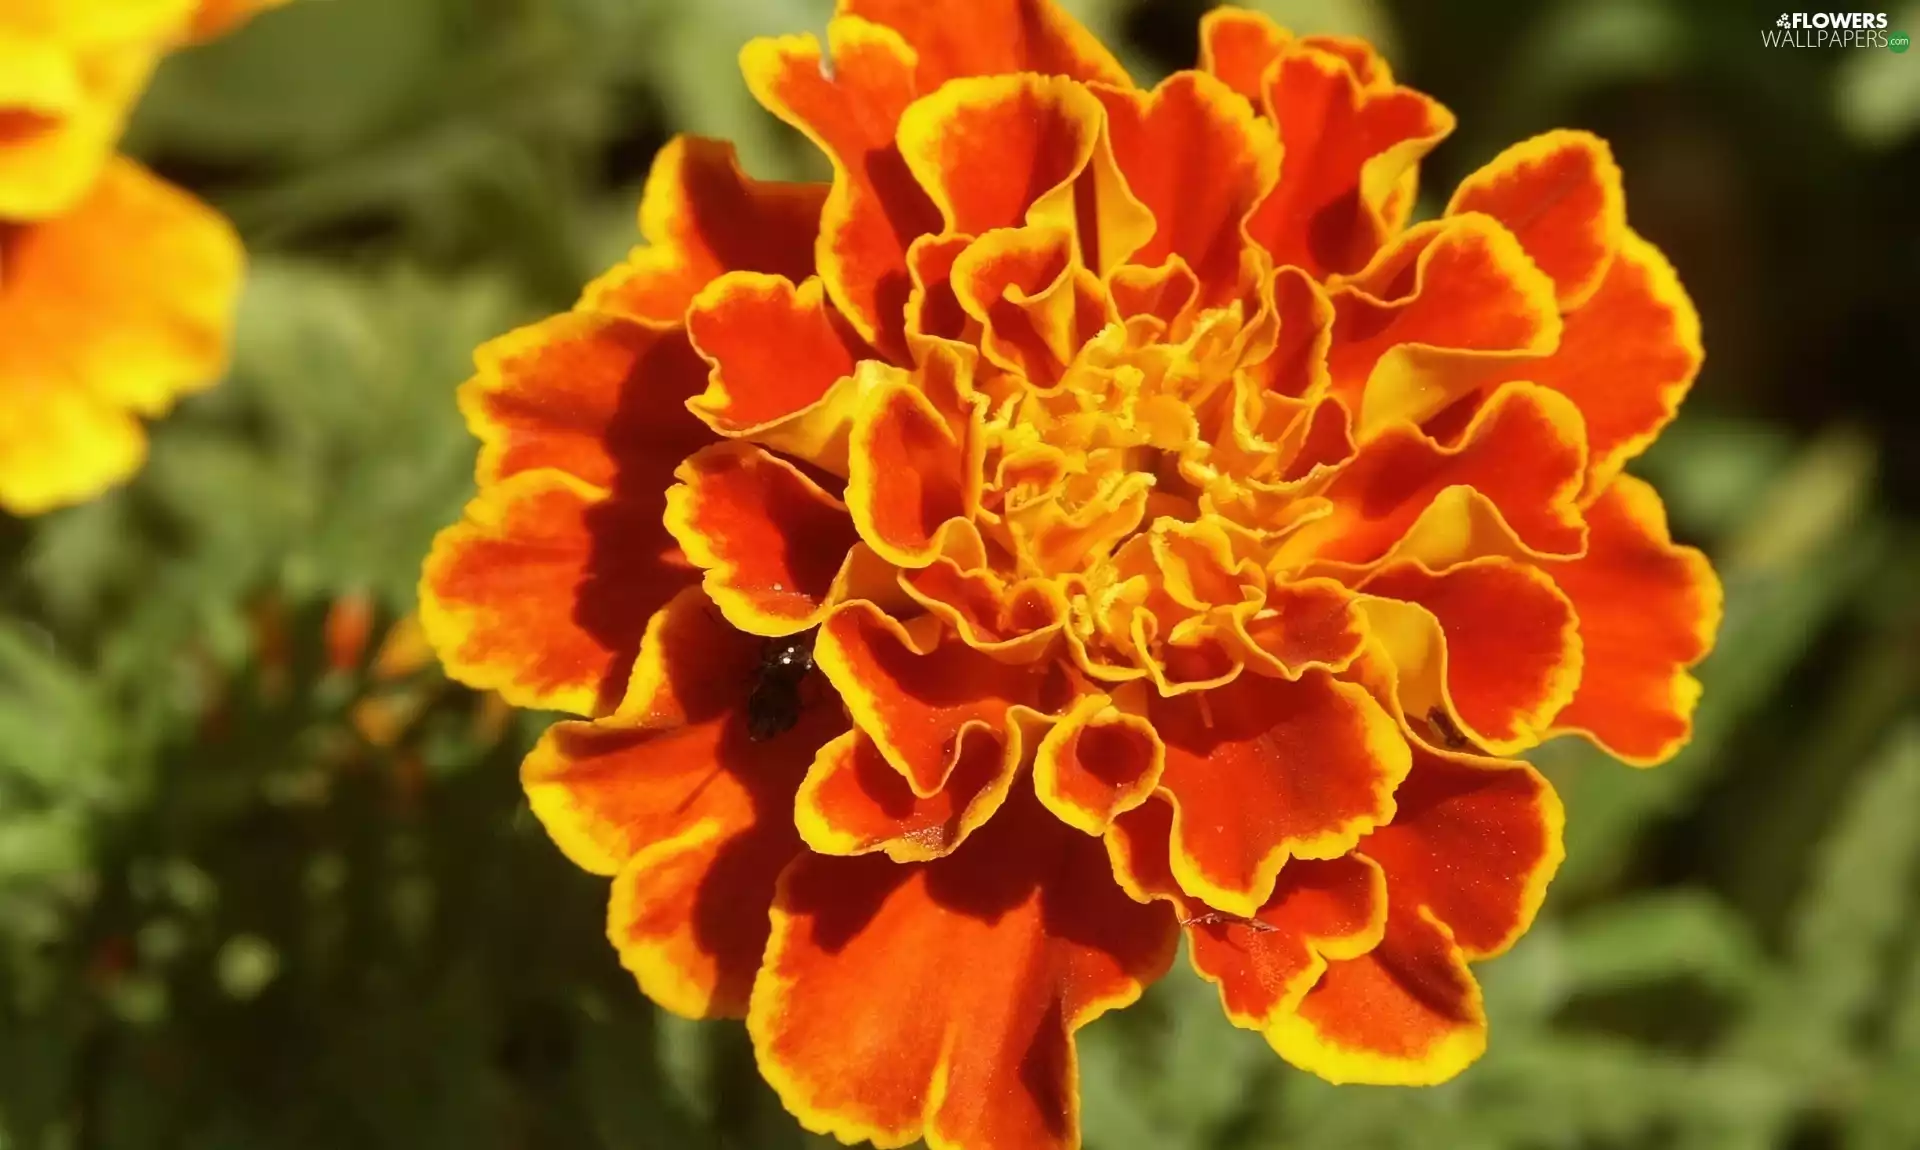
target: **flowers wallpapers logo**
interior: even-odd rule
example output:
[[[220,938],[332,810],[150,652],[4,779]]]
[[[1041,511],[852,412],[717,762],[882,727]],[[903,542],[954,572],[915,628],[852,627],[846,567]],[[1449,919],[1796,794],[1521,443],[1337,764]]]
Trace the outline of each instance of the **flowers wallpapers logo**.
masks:
[[[1904,50],[1900,32],[1888,32],[1889,18],[1885,12],[1809,13],[1781,13],[1773,28],[1762,30],[1762,44],[1769,47],[1823,48],[1844,47],[1873,47],[1890,48],[1897,53]]]
[[[1488,1020],[1471,964],[1502,952],[1528,928],[1562,856],[1560,800],[1519,754],[1563,734],[1652,766],[1684,746],[1720,614],[1720,585],[1700,552],[1672,542],[1659,494],[1626,470],[1674,415],[1703,360],[1699,320],[1668,259],[1630,229],[1618,165],[1598,136],[1560,130],[1517,143],[1459,184],[1434,218],[1414,221],[1420,162],[1456,125],[1361,40],[1293,35],[1259,14],[1222,8],[1203,20],[1199,66],[1141,90],[1101,42],[1046,0],[950,6],[844,0],[826,35],[756,39],[740,55],[752,94],[832,162],[830,184],[748,178],[726,141],[680,136],[656,158],[639,212],[645,246],[587,287],[577,307],[488,344],[458,402],[480,443],[479,496],[437,540],[421,581],[422,623],[451,675],[522,707],[565,711],[521,769],[532,808],[569,859],[613,881],[607,935],[649,998],[686,1017],[745,1017],[761,1072],[804,1126],[852,1141],[978,1148],[1078,1144],[1075,1031],[1168,973],[1181,938],[1233,1024],[1260,1032],[1281,1058],[1334,1082],[1422,1085],[1453,1078],[1486,1048]]]

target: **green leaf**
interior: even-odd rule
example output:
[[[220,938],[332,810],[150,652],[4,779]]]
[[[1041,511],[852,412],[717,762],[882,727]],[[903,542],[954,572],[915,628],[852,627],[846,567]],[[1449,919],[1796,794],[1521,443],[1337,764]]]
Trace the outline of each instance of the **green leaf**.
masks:
[[[1747,924],[1726,905],[1703,890],[1686,890],[1645,895],[1594,909],[1567,923],[1562,943],[1563,985],[1567,994],[1609,991],[1690,977],[1741,997],[1749,997],[1764,984],[1769,973],[1768,962]]]
[[[1848,1121],[1847,1150],[1905,1150],[1920,1143],[1920,1105],[1914,1104],[1913,1085],[1920,1080],[1920,946],[1911,946],[1905,961],[1896,968],[1893,1002],[1885,1013],[1889,1021],[1885,1051],[1876,1073],[1862,1092],[1862,1099]]]
[[[1920,889],[1920,745],[1920,724],[1910,723],[1896,730],[1882,751],[1870,762],[1822,844],[1794,923],[1792,949],[1800,978],[1792,1011],[1809,1033],[1838,1032],[1864,1019],[1885,997],[1885,961],[1915,916],[1915,892]]]

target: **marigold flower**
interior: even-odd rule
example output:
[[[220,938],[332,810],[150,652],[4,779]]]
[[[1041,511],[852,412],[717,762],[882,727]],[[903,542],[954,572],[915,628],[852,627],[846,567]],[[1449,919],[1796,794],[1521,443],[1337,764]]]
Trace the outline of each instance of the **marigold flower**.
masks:
[[[973,1148],[1072,1146],[1078,1138],[1073,1032],[1167,971],[1181,930],[1233,1022],[1260,1031],[1287,1060],[1335,1081],[1422,1084],[1452,1077],[1483,1050],[1486,1019],[1469,963],[1505,950],[1531,921],[1561,855],[1559,802],[1539,774],[1509,756],[1566,731],[1648,765],[1684,744],[1721,593],[1702,555],[1672,542],[1655,492],[1621,470],[1671,416],[1701,363],[1697,317],[1664,258],[1626,226],[1618,171],[1600,139],[1564,130],[1519,144],[1467,179],[1440,218],[1410,225],[1418,163],[1453,123],[1358,40],[1292,36],[1259,15],[1227,9],[1206,17],[1201,65],[1145,92],[1050,0],[842,0],[827,37],[757,40],[742,55],[752,91],[830,155],[830,186],[763,183],[742,174],[727,143],[681,137],[659,156],[639,211],[647,246],[588,288],[577,308],[485,346],[460,402],[481,443],[478,498],[438,540],[423,576],[423,624],[452,674],[519,704],[591,717],[554,726],[522,771],[533,809],[579,866],[613,877],[609,935],[648,996],[684,1016],[745,1015],[764,1074],[806,1126],[851,1140]],[[752,738],[768,639],[812,635],[816,666],[782,735]]]
[[[162,415],[180,395],[212,384],[222,372],[243,257],[228,223],[199,202],[113,152],[132,106],[164,52],[189,39],[224,29],[272,0],[0,0],[0,413],[0,508],[27,515],[90,497],[130,475],[144,459],[145,437],[137,417]]]

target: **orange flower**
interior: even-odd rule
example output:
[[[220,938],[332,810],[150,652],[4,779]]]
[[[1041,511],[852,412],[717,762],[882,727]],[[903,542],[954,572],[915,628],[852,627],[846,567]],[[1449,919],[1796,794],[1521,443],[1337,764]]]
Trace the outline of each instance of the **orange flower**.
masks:
[[[265,0],[0,0],[0,415],[0,509],[28,515],[91,497],[134,472],[144,458],[145,440],[137,417],[162,415],[179,396],[213,383],[222,372],[243,255],[230,227],[210,209],[113,152],[129,112],[162,54],[185,39],[231,25]]]
[[[1166,972],[1181,929],[1233,1022],[1260,1031],[1287,1060],[1336,1081],[1429,1084],[1455,1075],[1483,1050],[1486,1018],[1468,963],[1500,952],[1528,927],[1561,854],[1558,799],[1515,754],[1558,732],[1578,732],[1635,763],[1663,760],[1685,741],[1720,591],[1703,557],[1670,541],[1657,496],[1621,470],[1670,417],[1701,362],[1696,315],[1664,259],[1625,225],[1618,171],[1598,138],[1560,131],[1520,144],[1465,181],[1440,219],[1409,225],[1418,162],[1453,122],[1357,40],[1292,37],[1260,16],[1222,9],[1204,22],[1202,66],[1146,92],[1049,0],[842,0],[825,49],[808,37],[755,41],[742,57],[753,92],[833,159],[831,186],[749,180],[725,143],[683,137],[661,153],[640,209],[647,246],[590,287],[576,309],[486,346],[461,404],[482,444],[478,499],[438,541],[423,575],[423,625],[453,674],[522,706],[570,710],[524,764],[531,805],[576,863],[613,878],[610,936],[647,995],[685,1016],[746,1015],[763,1072],[806,1125],[851,1140],[973,1148],[1072,1146],[1078,1137],[1073,1031]],[[805,651],[818,669],[802,677],[768,655]]]

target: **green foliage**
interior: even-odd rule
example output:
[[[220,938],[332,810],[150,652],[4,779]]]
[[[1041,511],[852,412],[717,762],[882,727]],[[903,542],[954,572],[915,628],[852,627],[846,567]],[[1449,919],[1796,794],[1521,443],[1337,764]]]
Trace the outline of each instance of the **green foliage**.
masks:
[[[646,1005],[603,941],[605,883],[565,864],[523,806],[513,768],[544,717],[513,717],[422,668],[389,669],[373,653],[411,609],[420,556],[468,495],[474,450],[452,401],[476,343],[561,306],[634,241],[633,207],[646,159],[671,129],[728,136],[760,175],[817,174],[820,162],[748,100],[732,61],[750,35],[821,30],[827,0],[304,0],[168,65],[143,108],[130,146],[231,213],[255,254],[231,379],[155,427],[151,465],[123,492],[31,523],[0,523],[0,1147],[19,1150],[384,1147],[813,1147],[759,1081],[739,1026],[687,1024]],[[1540,923],[1511,953],[1482,967],[1494,1033],[1488,1056],[1451,1085],[1424,1091],[1332,1087],[1287,1068],[1182,967],[1136,1007],[1089,1027],[1081,1046],[1086,1136],[1094,1150],[1709,1147],[1920,1147],[1920,606],[1920,533],[1881,472],[1906,462],[1858,418],[1914,375],[1896,332],[1874,370],[1801,377],[1864,341],[1852,323],[1911,285],[1912,241],[1795,246],[1801,168],[1862,197],[1870,170],[1910,184],[1916,54],[1827,61],[1751,49],[1762,20],[1732,3],[1429,4],[1248,0],[1303,30],[1370,34],[1393,48],[1396,69],[1461,111],[1464,134],[1429,165],[1429,194],[1514,137],[1560,121],[1606,127],[1627,163],[1636,226],[1672,252],[1706,312],[1711,364],[1687,413],[1636,468],[1660,484],[1681,537],[1708,547],[1728,585],[1727,617],[1691,748],[1667,767],[1635,772],[1577,744],[1538,755],[1567,800],[1570,855]],[[1206,6],[1169,0],[1066,0],[1143,77],[1182,59],[1163,33]],[[340,621],[366,610],[367,643],[339,650]]]

